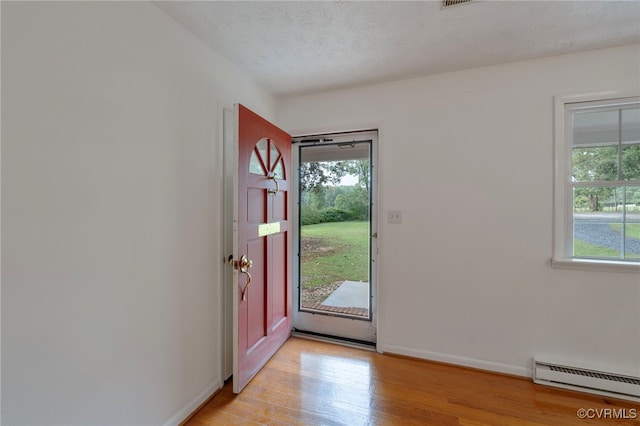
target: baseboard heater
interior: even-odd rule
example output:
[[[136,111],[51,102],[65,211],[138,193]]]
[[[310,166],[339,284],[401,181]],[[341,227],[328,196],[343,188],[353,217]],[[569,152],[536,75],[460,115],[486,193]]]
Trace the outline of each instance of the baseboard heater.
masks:
[[[613,397],[640,402],[640,377],[637,377],[564,365],[546,362],[538,360],[534,360],[533,375],[533,380],[535,383],[563,388]]]

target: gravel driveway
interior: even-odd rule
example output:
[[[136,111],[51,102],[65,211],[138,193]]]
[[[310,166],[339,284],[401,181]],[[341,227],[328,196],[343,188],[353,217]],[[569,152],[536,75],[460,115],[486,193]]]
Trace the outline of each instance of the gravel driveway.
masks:
[[[620,214],[612,214],[600,213],[598,214],[578,214],[574,216],[574,238],[593,244],[616,250],[620,250],[621,246],[621,234],[611,228],[609,224],[616,222],[620,219]],[[640,254],[640,240],[635,238],[628,237],[624,240],[627,254]],[[627,215],[628,222],[636,222],[640,217],[635,217],[640,215],[634,214],[632,215]]]

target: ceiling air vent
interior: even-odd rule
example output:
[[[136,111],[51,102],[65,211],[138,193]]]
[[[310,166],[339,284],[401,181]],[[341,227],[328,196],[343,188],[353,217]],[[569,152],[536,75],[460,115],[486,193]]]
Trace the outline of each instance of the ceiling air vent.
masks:
[[[473,0],[443,0],[442,3],[442,9],[443,9],[454,6],[460,5],[462,4],[471,2]]]

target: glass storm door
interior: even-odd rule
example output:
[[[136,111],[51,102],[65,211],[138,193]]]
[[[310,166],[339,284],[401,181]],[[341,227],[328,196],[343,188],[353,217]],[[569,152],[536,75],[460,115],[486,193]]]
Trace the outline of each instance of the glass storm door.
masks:
[[[237,157],[234,191],[234,255],[229,260],[234,269],[233,280],[233,391],[238,394],[290,336],[292,327],[291,243],[290,222],[291,213],[289,199],[291,176],[289,168],[291,161],[291,136],[241,105],[236,105],[234,113],[236,123],[234,135]]]
[[[294,138],[294,161],[299,173],[294,190],[298,206],[296,248],[299,255],[296,260],[294,276],[297,281],[294,290],[294,330],[301,332],[321,335],[370,344],[376,341],[375,303],[375,271],[374,264],[376,251],[375,182],[375,159],[377,131],[362,132]]]

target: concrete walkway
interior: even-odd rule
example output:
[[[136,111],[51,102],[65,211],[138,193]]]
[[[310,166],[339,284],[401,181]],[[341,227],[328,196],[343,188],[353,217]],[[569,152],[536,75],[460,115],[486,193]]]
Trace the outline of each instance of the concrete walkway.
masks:
[[[337,307],[350,307],[368,309],[369,307],[369,283],[365,282],[345,281],[328,297],[322,302],[322,305]]]

